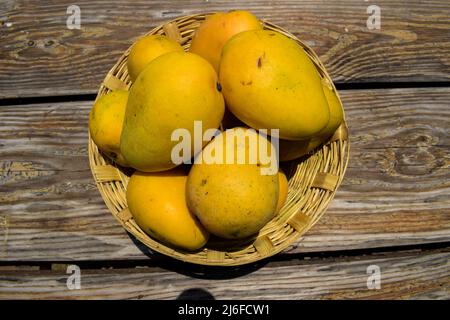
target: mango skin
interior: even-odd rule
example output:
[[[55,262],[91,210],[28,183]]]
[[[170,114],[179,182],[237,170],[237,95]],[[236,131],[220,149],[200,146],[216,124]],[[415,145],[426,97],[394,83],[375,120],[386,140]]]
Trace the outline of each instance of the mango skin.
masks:
[[[323,85],[322,87],[329,107],[330,113],[330,119],[327,125],[319,134],[319,138],[323,141],[331,137],[343,122],[344,120],[344,115],[343,108],[339,100],[335,91],[333,91],[332,87],[323,81]]]
[[[183,51],[183,49],[179,43],[163,35],[148,35],[141,38],[133,44],[127,59],[127,63],[128,73],[133,83],[136,80],[140,72],[153,60],[163,54],[174,51]]]
[[[233,239],[245,238],[257,233],[263,226],[273,218],[278,203],[279,185],[279,178],[277,173],[270,175],[262,175],[259,164],[251,164],[247,159],[244,164],[215,164],[199,163],[199,158],[204,153],[210,153],[213,149],[220,153],[225,149],[226,139],[232,129],[249,130],[244,128],[228,129],[219,135],[206,146],[194,163],[189,174],[187,184],[187,201],[189,209],[198,217],[204,227],[211,233],[222,238]],[[240,150],[244,150],[248,154],[248,144],[238,146]],[[221,141],[217,138],[221,136],[225,138]],[[235,144],[235,153],[238,147]]]
[[[305,52],[296,42],[277,32],[266,30],[253,30],[240,33],[231,38],[223,48],[219,72],[220,81],[228,108],[242,121],[253,128],[261,129],[279,129],[280,138],[291,140],[302,140],[312,137],[321,131],[327,124],[329,120],[329,112],[326,100],[321,85],[321,79],[314,65]]]
[[[209,63],[198,55],[182,52],[172,52],[161,56],[152,61],[137,78],[130,91],[121,139],[121,151],[130,166],[144,172],[156,172],[170,169],[176,166],[172,161],[171,156],[172,148],[180,142],[171,140],[171,136],[174,130],[182,128],[188,130],[193,138],[194,120],[202,121],[203,131],[210,128],[218,128],[223,117],[224,111],[224,101],[222,95],[217,86],[217,75]],[[192,148],[195,140],[191,139]]]
[[[120,140],[128,97],[128,91],[118,90],[109,93],[99,98],[94,104],[89,115],[89,124],[90,136],[101,151],[110,158],[120,165],[127,167],[128,165],[120,151]]]
[[[297,141],[280,139],[279,142],[279,149],[280,161],[288,161],[296,159],[301,157],[307,154],[316,148],[321,144],[321,140],[317,138],[312,138],[314,139],[300,140]]]
[[[330,118],[327,125],[317,136],[310,139],[298,141],[292,141],[280,139],[279,142],[279,149],[280,161],[289,161],[301,157],[314,149],[329,139],[344,121],[344,117],[343,108],[336,94],[330,86],[323,81],[323,89],[330,111]]]
[[[288,181],[286,176],[284,172],[280,169],[278,172],[279,186],[279,195],[277,203],[276,212],[277,213],[279,212],[286,202],[288,193]]]
[[[132,175],[128,183],[126,196],[129,209],[134,219],[141,229],[153,237],[170,245],[190,251],[198,250],[205,245],[209,237],[209,233],[204,229],[193,214],[189,212],[186,203],[186,184],[187,176],[183,171],[181,167],[161,173],[144,173],[137,171]]]
[[[196,31],[191,43],[190,52],[198,54],[210,62],[217,72],[218,71],[222,49],[226,42],[233,36],[238,33],[249,30],[262,29],[262,26],[256,17],[248,11],[237,10],[226,13],[220,12],[207,17],[205,21],[200,25]]]

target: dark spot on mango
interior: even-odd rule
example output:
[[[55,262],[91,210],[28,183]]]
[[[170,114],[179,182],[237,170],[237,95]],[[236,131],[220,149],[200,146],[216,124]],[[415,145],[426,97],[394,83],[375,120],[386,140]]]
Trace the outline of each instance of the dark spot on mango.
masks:
[[[231,235],[236,238],[239,236],[240,232],[240,230],[235,230],[231,232]]]
[[[222,90],[222,88],[220,83],[218,82],[217,81],[216,86],[217,89],[220,93]]]
[[[260,57],[258,59],[257,64],[258,68],[261,68],[262,64],[262,59],[265,58],[265,50]]]
[[[207,184],[207,179],[202,179],[201,182],[201,186],[203,186]]]
[[[205,192],[204,194],[205,196],[208,195],[209,192]]]

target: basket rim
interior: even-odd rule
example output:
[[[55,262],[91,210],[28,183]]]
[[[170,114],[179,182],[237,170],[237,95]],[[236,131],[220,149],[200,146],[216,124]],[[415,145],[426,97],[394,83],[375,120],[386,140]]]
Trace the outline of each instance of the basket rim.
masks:
[[[151,250],[178,260],[195,264],[217,266],[233,266],[242,265],[262,260],[277,254],[296,242],[298,242],[303,235],[310,230],[326,211],[343,179],[348,165],[350,148],[350,141],[348,137],[336,139],[333,143],[339,143],[340,157],[342,166],[336,182],[334,191],[330,192],[330,196],[320,208],[318,216],[314,221],[307,223],[306,227],[300,232],[293,232],[289,237],[284,239],[281,244],[274,246],[272,250],[263,254],[255,255],[251,258],[242,258],[236,259],[232,257],[227,260],[200,258],[196,256],[198,252],[189,252],[171,247],[153,238],[141,230],[138,226],[131,224],[129,219],[125,220],[119,216],[116,209],[110,201],[111,200],[105,190],[104,181],[99,180],[96,174],[95,156],[103,157],[103,162],[107,161],[99,151],[92,139],[89,132],[88,145],[88,151],[90,168],[97,187],[109,211],[125,230],[130,233],[144,245]],[[331,78],[314,50],[307,45],[290,32],[268,21],[260,20],[263,27],[269,29],[282,33],[298,42],[305,50],[323,79],[331,86],[341,104],[343,111],[343,120],[342,128],[347,132],[347,122],[345,116],[345,111],[339,94]],[[110,89],[105,85],[109,76],[113,74],[115,70],[120,70],[121,66],[131,50],[132,44],[119,58],[106,75],[97,93],[96,100]],[[161,31],[164,26],[168,24],[178,23],[184,23],[190,19],[202,19],[217,12],[210,12],[178,17],[153,28],[143,36]],[[118,165],[112,163],[111,167],[117,171],[118,179],[123,186],[126,186],[127,178]],[[206,251],[207,257],[210,250],[205,246],[202,251]],[[259,240],[260,235],[256,234],[253,246],[258,238]],[[155,244],[149,242],[149,239],[157,243]],[[326,147],[325,143],[321,150]],[[297,211],[292,217],[298,214]],[[123,211],[128,210],[123,207]],[[215,250],[211,250],[213,254]]]

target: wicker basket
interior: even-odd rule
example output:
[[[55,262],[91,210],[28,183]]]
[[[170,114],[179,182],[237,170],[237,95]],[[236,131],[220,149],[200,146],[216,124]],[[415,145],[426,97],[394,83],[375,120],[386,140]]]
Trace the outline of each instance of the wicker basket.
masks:
[[[89,137],[89,159],[92,172],[98,188],[109,210],[128,232],[132,234],[150,249],[180,260],[198,264],[228,266],[250,263],[276,254],[291,245],[309,230],[325,212],[343,178],[348,161],[349,147],[347,129],[345,122],[327,143],[312,152],[307,156],[290,162],[287,174],[289,181],[288,197],[284,206],[276,216],[260,230],[259,234],[252,238],[244,241],[238,241],[211,239],[201,251],[192,253],[167,246],[143,232],[133,219],[127,207],[126,192],[127,183],[132,170],[121,168],[102,155],[93,141]],[[185,50],[189,50],[190,42],[195,30],[210,13],[181,17],[151,30],[148,34],[164,34],[180,42]],[[126,62],[130,50],[129,48],[107,74],[98,92],[97,98],[112,90],[128,89],[131,84],[127,71]],[[303,47],[316,66],[321,76],[336,90],[331,79],[316,54],[292,34],[269,22],[261,21],[264,28],[277,31],[293,39]]]

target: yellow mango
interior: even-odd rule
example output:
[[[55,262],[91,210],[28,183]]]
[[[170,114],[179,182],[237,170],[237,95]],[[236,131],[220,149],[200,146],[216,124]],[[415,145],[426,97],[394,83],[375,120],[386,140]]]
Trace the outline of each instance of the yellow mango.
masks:
[[[275,31],[263,30],[253,30],[239,33],[230,39],[223,48],[219,72],[219,77],[225,99],[228,107],[236,117],[251,127],[259,129],[279,129],[280,138],[291,140],[301,140],[310,138],[319,133],[327,124],[329,120],[329,111],[324,93],[321,87],[321,79],[313,63],[302,48],[293,40]]]
[[[278,213],[284,205],[286,203],[288,192],[288,181],[286,176],[284,172],[280,169],[278,173],[279,183],[279,195],[277,204],[276,213]]]
[[[262,174],[262,168],[268,166],[268,162],[263,162],[259,160],[252,162],[250,154],[251,146],[248,141],[252,138],[260,143],[264,143],[273,150],[273,146],[263,137],[253,130],[244,128],[237,128],[224,131],[208,144],[196,159],[189,173],[187,184],[187,202],[190,209],[199,219],[204,227],[211,233],[224,238],[235,239],[248,237],[258,232],[274,216],[278,201],[279,187],[279,178],[277,172],[270,174]],[[227,155],[232,149],[235,155],[227,162]],[[208,160],[208,155],[213,155],[217,157],[214,162]],[[227,147],[227,141],[236,141]],[[238,153],[244,161],[239,163]]]
[[[280,161],[289,161],[303,156],[313,150],[321,144],[321,140],[317,138],[311,138],[313,139],[301,140],[296,140],[298,141],[279,139],[279,151]]]
[[[334,133],[343,122],[344,119],[343,108],[336,94],[330,86],[323,80],[323,90],[329,107],[330,113],[330,119],[327,125],[318,135],[321,140],[324,141],[333,135]]]
[[[144,173],[137,171],[132,175],[128,183],[126,196],[129,209],[133,217],[136,222],[144,232],[157,239],[168,244],[190,251],[197,250],[204,246],[209,237],[209,233],[204,229],[194,215],[189,212],[186,203],[186,184],[187,176],[181,167],[161,173]]]
[[[129,166],[120,152],[120,140],[128,97],[128,91],[118,90],[109,93],[99,98],[94,104],[89,116],[89,128],[91,137],[100,150],[106,155],[120,165],[125,166]]]
[[[223,117],[224,111],[224,101],[217,82],[217,76],[213,68],[206,60],[195,54],[182,52],[172,52],[161,56],[152,61],[138,77],[130,90],[121,141],[121,151],[130,166],[145,172],[153,172],[171,169],[177,165],[172,160],[172,151],[179,141],[172,141],[172,135],[175,129],[184,129],[188,131],[191,137],[194,137],[194,121],[202,121],[202,130],[218,128]],[[194,145],[194,139],[192,139],[192,149]]]
[[[292,141],[281,139],[279,141],[279,149],[280,161],[289,161],[300,157],[306,154],[328,140],[342,123],[343,121],[343,109],[336,94],[328,84],[323,80],[323,89],[329,108],[330,114],[330,118],[327,126],[318,133],[317,136],[306,140]]]
[[[127,65],[129,76],[133,82],[136,80],[140,72],[153,60],[163,54],[174,51],[183,51],[183,49],[179,43],[163,35],[148,35],[141,38],[132,45],[127,61]]]
[[[262,26],[256,17],[248,11],[236,10],[226,13],[220,12],[207,17],[205,21],[200,25],[196,31],[191,43],[190,52],[195,53],[200,55],[210,62],[217,72],[218,71],[222,48],[229,39],[236,34],[244,31],[256,29],[262,29]]]

